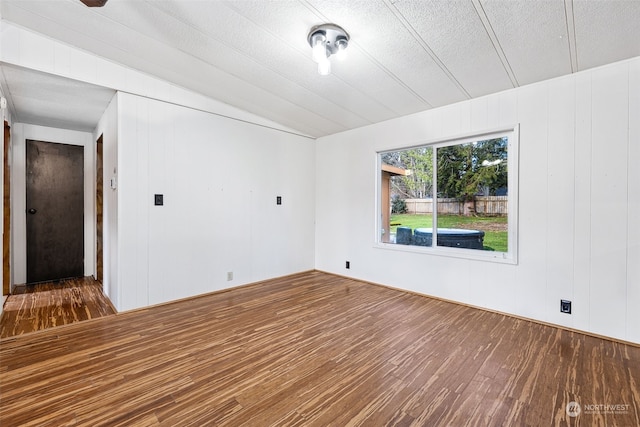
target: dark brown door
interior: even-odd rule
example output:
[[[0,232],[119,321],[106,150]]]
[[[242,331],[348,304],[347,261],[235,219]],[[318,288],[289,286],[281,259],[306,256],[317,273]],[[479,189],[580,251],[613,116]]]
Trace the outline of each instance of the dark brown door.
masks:
[[[64,144],[27,140],[26,175],[27,283],[34,283],[83,276],[84,264],[84,147]]]

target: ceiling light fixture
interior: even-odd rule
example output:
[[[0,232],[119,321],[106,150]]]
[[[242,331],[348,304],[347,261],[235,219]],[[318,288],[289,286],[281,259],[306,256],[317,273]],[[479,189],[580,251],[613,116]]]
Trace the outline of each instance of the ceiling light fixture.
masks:
[[[328,75],[331,71],[331,64],[329,58],[335,54],[339,59],[343,59],[346,55],[346,50],[350,37],[346,31],[338,25],[332,24],[323,24],[312,27],[308,35],[308,42],[312,49],[312,55],[313,59],[318,65],[318,72],[322,75]]]

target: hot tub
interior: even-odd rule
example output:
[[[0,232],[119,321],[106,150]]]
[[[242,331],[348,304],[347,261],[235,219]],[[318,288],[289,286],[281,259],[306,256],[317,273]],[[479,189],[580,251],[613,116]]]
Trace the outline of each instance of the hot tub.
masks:
[[[483,249],[484,231],[463,229],[438,228],[437,233],[438,239],[437,246],[454,247],[472,249]],[[418,228],[414,230],[413,245],[426,246],[431,246],[432,242],[432,228]]]

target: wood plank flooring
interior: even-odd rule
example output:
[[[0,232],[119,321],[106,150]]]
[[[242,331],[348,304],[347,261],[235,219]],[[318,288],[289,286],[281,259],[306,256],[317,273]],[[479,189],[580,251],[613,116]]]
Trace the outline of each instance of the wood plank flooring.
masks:
[[[311,272],[201,297],[0,340],[0,425],[7,426],[462,426],[508,426],[568,425],[635,426],[640,425],[640,348],[318,272]],[[580,403],[582,411],[576,418],[567,416],[566,405],[573,401]]]
[[[115,314],[115,310],[103,293],[101,284],[90,277],[67,279],[62,281],[18,286],[14,289],[14,293],[7,298],[0,321],[0,338],[4,338],[95,318]]]

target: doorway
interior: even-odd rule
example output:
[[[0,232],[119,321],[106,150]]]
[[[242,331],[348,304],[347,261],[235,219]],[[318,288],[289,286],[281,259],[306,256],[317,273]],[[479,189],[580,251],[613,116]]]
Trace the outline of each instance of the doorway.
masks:
[[[84,147],[80,146],[31,140],[26,140],[26,189],[27,283],[35,283],[84,276]]]

